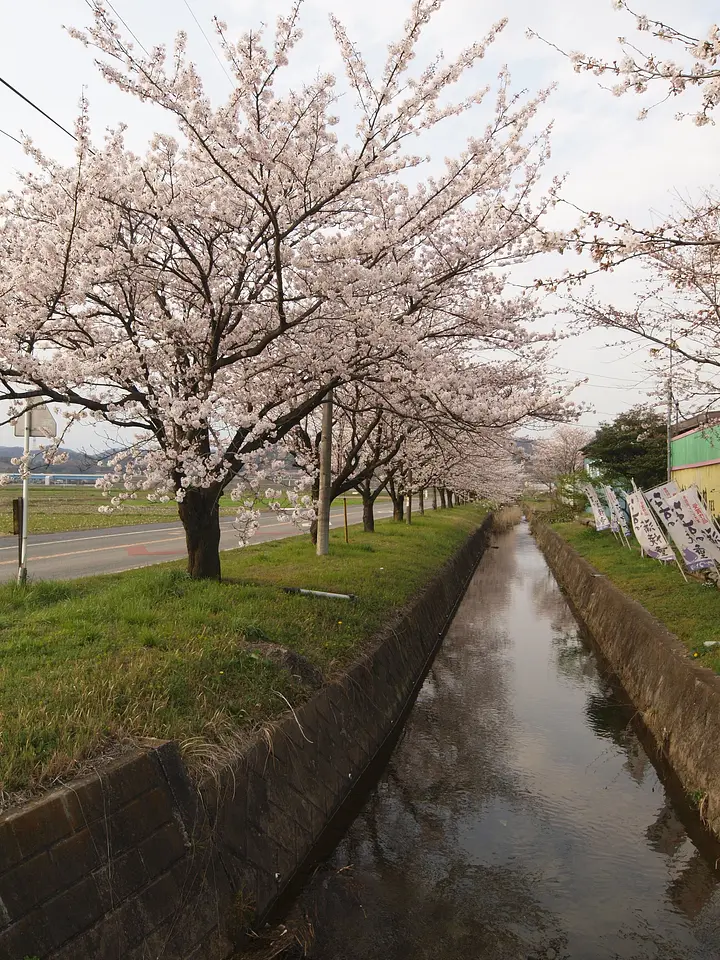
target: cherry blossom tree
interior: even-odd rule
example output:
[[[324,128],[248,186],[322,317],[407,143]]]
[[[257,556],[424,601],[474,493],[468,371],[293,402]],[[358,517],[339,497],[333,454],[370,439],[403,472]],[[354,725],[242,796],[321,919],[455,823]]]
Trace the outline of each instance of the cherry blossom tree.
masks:
[[[692,115],[698,127],[714,123],[713,114],[720,101],[720,27],[716,24],[708,26],[704,37],[696,37],[678,27],[651,18],[631,8],[625,0],[614,0],[613,6],[631,19],[637,32],[679,52],[681,61],[666,59],[657,51],[642,49],[620,36],[621,57],[613,61],[581,52],[566,52],[530,29],[529,35],[543,40],[570,60],[576,72],[590,72],[599,77],[614,77],[619,81],[609,89],[616,97],[631,93],[643,95],[654,89],[664,89],[665,95],[660,102],[679,97],[686,99],[696,90],[701,96],[701,109]],[[627,261],[654,255],[659,251],[674,248],[720,245],[720,235],[710,227],[709,222],[718,206],[717,191],[710,190],[695,203],[685,203],[680,211],[649,229],[597,211],[585,211],[578,226],[565,237],[555,236],[558,250],[573,248],[579,253],[589,253],[598,270],[607,271]],[[538,286],[556,288],[562,283],[584,280],[593,270],[568,271],[560,280],[538,282]],[[651,107],[641,109],[639,120],[646,118]],[[683,119],[688,114],[679,112],[676,119]]]
[[[392,421],[386,404],[377,392],[358,380],[335,391],[330,501],[355,490],[363,497],[363,527],[368,533],[374,530],[373,505],[387,483],[390,474],[385,472],[381,481],[378,476],[393,460],[403,443],[404,435],[399,423]],[[292,430],[284,444],[292,453],[297,463],[305,470],[310,487],[312,503],[317,503],[319,491],[320,445],[322,433],[321,418],[316,412]],[[317,517],[314,509],[310,525],[311,536],[315,541],[317,530]]]
[[[423,69],[413,70],[416,47],[442,0],[414,0],[405,26],[376,79],[336,18],[331,20],[354,100],[356,134],[343,144],[336,135],[336,78],[324,74],[299,89],[278,93],[278,80],[300,38],[298,2],[278,24],[272,47],[255,31],[231,42],[222,23],[216,25],[235,87],[226,103],[213,107],[179,33],[171,56],[163,46],[141,55],[98,1],[90,29],[73,33],[98,50],[104,78],[129,95],[156,105],[176,124],[176,136],[158,134],[142,156],[129,150],[122,125],[99,143],[93,139],[86,105],[77,124],[77,162],[65,168],[26,142],[36,167],[3,199],[0,276],[0,399],[13,401],[12,415],[40,398],[71,405],[75,420],[100,420],[133,432],[137,440],[112,463],[104,482],[107,489],[124,488],[107,506],[109,511],[141,493],[177,501],[186,536],[191,576],[220,577],[218,499],[236,477],[268,479],[267,452],[309,416],[333,387],[389,377],[388,364],[399,365],[410,379],[435,342],[467,346],[488,336],[510,351],[531,339],[517,316],[533,314],[531,302],[505,299],[503,269],[544,249],[541,218],[557,200],[558,182],[542,193],[538,184],[548,157],[548,133],[529,130],[545,92],[528,99],[512,94],[507,73],[500,74],[490,120],[441,171],[423,175],[424,156],[409,151],[410,142],[457,115],[474,111],[488,98],[487,86],[453,103],[450,89],[480,63],[504,21],[451,62],[439,56]],[[240,504],[239,525],[252,527],[253,505]]]
[[[594,265],[539,284],[553,288],[583,280],[595,271],[609,271],[629,261],[639,261],[646,269],[646,281],[632,309],[620,309],[593,296],[568,296],[573,312],[585,323],[622,330],[643,337],[650,343],[663,379],[667,378],[670,358],[673,366],[674,396],[688,398],[694,408],[715,406],[720,396],[717,368],[720,364],[720,334],[718,296],[720,257],[720,199],[716,189],[708,189],[694,199],[680,201],[676,210],[649,228],[595,211],[586,212],[575,230],[559,246],[589,254]],[[615,77],[612,93],[619,96],[629,93],[649,96],[654,89],[665,94],[655,105],[681,97],[684,102],[699,94],[700,106],[690,114],[698,126],[712,125],[720,99],[720,26],[712,24],[699,36],[636,11],[624,0],[613,4],[630,19],[641,38],[636,45],[620,37],[622,57],[613,61],[577,52],[567,54],[577,72],[588,71],[601,78]],[[662,47],[673,49],[677,60],[663,56]],[[639,119],[644,119],[651,107],[642,109]],[[683,119],[689,113],[680,112],[676,119]]]
[[[583,469],[583,448],[592,440],[593,432],[581,427],[569,424],[564,424],[557,427],[548,437],[535,441],[527,466],[527,472],[532,479],[543,484],[551,490],[559,477],[572,474]]]
[[[663,57],[659,52],[647,49],[646,43],[639,46],[622,37],[618,38],[622,53],[621,59],[612,61],[576,51],[567,54],[576,72],[590,72],[599,77],[614,77],[618,80],[610,89],[616,97],[627,93],[644,94],[650,89],[658,88],[665,91],[664,102],[693,90],[699,91],[701,98],[701,109],[692,115],[695,123],[700,126],[713,123],[712,113],[720,103],[720,27],[716,24],[710,25],[703,37],[696,37],[677,27],[649,17],[632,9],[626,0],[613,0],[613,6],[618,10],[626,12],[634,22],[634,29],[647,39],[651,37],[674,49],[681,56],[679,61]],[[640,119],[646,119],[649,107],[640,112]],[[532,30],[530,36],[538,36]]]
[[[355,489],[363,496],[365,530],[374,530],[373,504],[380,492],[387,488],[393,502],[395,519],[402,519],[405,499],[417,494],[421,505],[425,488],[435,485],[446,486],[458,460],[468,462],[467,449],[473,448],[477,462],[486,448],[497,458],[501,451],[514,449],[513,433],[520,425],[558,420],[573,414],[562,391],[549,385],[537,359],[537,350],[528,350],[525,359],[465,360],[446,349],[428,355],[423,366],[414,370],[410,382],[398,367],[388,381],[354,383],[336,391],[331,494],[333,498]],[[287,441],[297,461],[302,464],[316,486],[319,467],[320,419],[315,413],[291,432]]]

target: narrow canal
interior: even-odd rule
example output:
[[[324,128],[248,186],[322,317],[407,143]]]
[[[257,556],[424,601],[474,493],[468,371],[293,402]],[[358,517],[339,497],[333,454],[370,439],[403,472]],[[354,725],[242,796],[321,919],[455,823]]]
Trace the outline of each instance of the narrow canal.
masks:
[[[331,857],[314,871],[295,906],[311,921],[316,937],[309,955],[317,960],[462,960],[696,960],[720,957],[720,890],[714,861],[719,851],[706,844],[696,819],[671,787],[664,787],[635,730],[630,709],[582,638],[577,624],[524,523],[498,539],[484,557],[415,704],[402,737],[380,779]]]

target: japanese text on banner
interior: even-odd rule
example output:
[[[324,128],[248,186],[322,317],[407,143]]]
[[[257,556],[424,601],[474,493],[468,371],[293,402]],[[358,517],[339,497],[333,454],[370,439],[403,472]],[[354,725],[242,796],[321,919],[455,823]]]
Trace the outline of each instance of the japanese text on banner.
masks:
[[[697,537],[697,526],[692,515],[692,511],[684,501],[677,485],[674,481],[655,488],[646,493],[647,500],[662,521],[673,541],[679,549],[686,567],[692,572],[713,568],[716,564],[706,550],[701,538]]]
[[[643,494],[638,491],[627,496],[627,501],[630,512],[632,526],[637,540],[647,556],[662,562],[674,562],[675,558],[673,552],[646,502]]]
[[[605,486],[606,497],[611,511],[611,519],[614,517],[618,529],[622,531],[627,539],[630,535],[630,530],[625,515],[620,506],[617,496],[614,490],[609,486]]]
[[[591,507],[593,514],[596,531],[603,531],[608,529],[610,525],[604,510],[599,499],[597,492],[591,484],[585,484],[581,487],[585,492]]]

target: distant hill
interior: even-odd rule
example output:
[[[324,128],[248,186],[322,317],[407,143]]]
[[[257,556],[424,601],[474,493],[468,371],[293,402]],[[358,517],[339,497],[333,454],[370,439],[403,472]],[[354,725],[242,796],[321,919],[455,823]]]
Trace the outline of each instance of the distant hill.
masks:
[[[37,453],[31,465],[32,474],[80,474],[85,473],[91,476],[97,475],[101,476],[106,472],[105,468],[98,465],[105,462],[117,452],[116,448],[105,451],[101,454],[90,455],[83,452],[61,447],[61,451],[67,455],[68,459],[62,463],[46,464],[41,456]],[[0,474],[17,472],[17,467],[12,464],[12,459],[21,457],[23,451],[21,446],[0,446]],[[289,453],[284,456],[284,468],[293,474],[300,473],[296,466],[293,455]],[[261,453],[257,460],[260,465],[265,460],[275,459],[271,450],[266,453]]]
[[[105,471],[98,466],[98,457],[90,456],[85,453],[61,447],[62,452],[67,454],[68,459],[61,463],[47,465],[40,455],[35,456],[31,468],[33,473],[76,474],[85,473],[91,475],[102,475]],[[20,446],[0,446],[0,473],[14,473],[18,468],[12,464],[12,459],[21,457],[24,449]]]

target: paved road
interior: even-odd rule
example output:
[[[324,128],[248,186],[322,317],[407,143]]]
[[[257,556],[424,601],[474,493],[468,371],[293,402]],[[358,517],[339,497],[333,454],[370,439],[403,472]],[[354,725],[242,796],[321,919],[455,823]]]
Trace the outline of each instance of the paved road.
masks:
[[[52,534],[30,535],[28,549],[28,571],[30,577],[40,579],[67,579],[96,574],[119,572],[186,556],[185,539],[182,527],[179,523],[162,523]],[[296,526],[279,522],[274,514],[265,514],[261,517],[259,530],[251,542],[255,543],[282,538],[299,534]],[[0,537],[0,581],[13,580],[17,573],[18,542],[16,537]],[[232,525],[232,518],[221,518],[221,550],[235,549],[238,544]],[[348,507],[349,523],[359,523],[362,518],[362,506],[352,505]],[[392,508],[390,503],[377,503],[375,510],[376,518],[390,516]],[[331,523],[336,526],[342,523],[342,506],[331,510]]]

